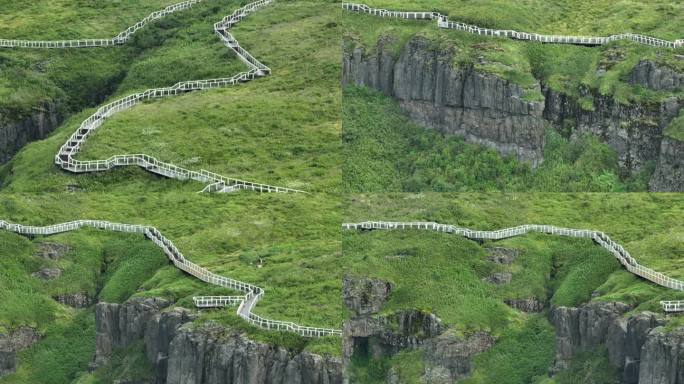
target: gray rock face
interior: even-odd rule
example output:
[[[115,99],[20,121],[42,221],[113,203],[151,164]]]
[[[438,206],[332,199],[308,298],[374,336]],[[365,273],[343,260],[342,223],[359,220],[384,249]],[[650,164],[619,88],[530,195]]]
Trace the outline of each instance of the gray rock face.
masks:
[[[191,322],[196,316],[183,308],[165,309],[172,303],[158,298],[134,298],[122,304],[99,303],[96,307],[96,329],[97,333],[96,364],[101,365],[107,362],[115,348],[124,348],[139,340],[144,340],[146,357],[153,366],[156,383],[210,384],[219,383],[251,384],[272,383],[331,384],[342,383],[342,366],[338,359],[322,357],[305,352],[297,353],[289,350],[251,341],[235,331],[212,323],[196,327]]]
[[[301,384],[331,384],[343,382],[342,367],[338,359],[326,358],[304,352],[294,353],[284,348],[275,347],[251,341],[237,333],[218,325],[206,324],[195,328],[186,326],[181,328],[169,347],[168,373],[166,384],[217,384],[221,383],[278,384],[294,383]]]
[[[71,294],[67,294],[55,296],[54,299],[61,304],[69,306],[74,308],[81,309],[86,308],[90,306],[95,303],[95,299],[91,297],[86,293],[75,293]]]
[[[492,284],[498,285],[502,285],[510,283],[512,279],[512,273],[510,272],[496,272],[491,275],[484,278],[482,280]]]
[[[658,315],[648,312],[639,313],[628,317],[623,316],[630,309],[623,303],[590,303],[577,308],[559,307],[552,310],[551,316],[556,329],[556,360],[554,369],[558,370],[567,367],[572,355],[578,351],[589,350],[600,345],[605,346],[610,363],[622,372],[622,384],[680,384],[684,376],[684,328],[667,333],[663,329],[664,319]]]
[[[658,161],[664,128],[678,115],[679,111],[684,103],[676,99],[671,99],[655,104],[635,104],[625,105],[610,97],[601,95],[585,89],[580,90],[580,95],[594,99],[592,110],[584,109],[574,97],[558,93],[545,87],[544,92],[545,99],[544,118],[559,127],[569,123],[574,127],[572,137],[587,133],[597,136],[617,153],[620,166],[627,171],[633,172],[641,169],[643,165],[650,161]]]
[[[427,363],[423,378],[426,383],[443,384],[453,383],[469,376],[473,368],[473,359],[476,355],[485,351],[494,345],[494,340],[489,334],[482,332],[478,332],[466,337],[458,337],[451,334],[446,334],[440,335],[427,341],[425,347],[425,359]]]
[[[0,333],[0,377],[10,374],[16,371],[17,365],[16,353],[19,351],[29,347],[39,340],[39,335],[35,329],[28,327],[20,327],[10,334],[4,334]]]
[[[34,253],[35,256],[47,259],[53,260],[57,260],[64,256],[70,251],[69,247],[63,244],[56,243],[44,242],[45,243],[40,243]]]
[[[517,249],[498,247],[491,247],[485,249],[488,254],[487,260],[499,264],[509,265],[513,263],[518,257],[521,251]]]
[[[513,299],[505,300],[505,303],[512,308],[525,312],[531,313],[536,312],[541,312],[544,308],[544,303],[535,298],[530,298],[526,299]]]
[[[680,328],[672,332],[667,333],[661,327],[655,329],[650,332],[642,348],[640,369],[639,370],[639,383],[660,384],[677,384],[684,383],[684,328]]]
[[[396,98],[413,120],[427,127],[464,137],[467,141],[481,144],[494,148],[504,154],[514,155],[520,159],[536,164],[541,161],[544,138],[543,103],[524,101],[524,90],[517,85],[495,76],[477,72],[472,68],[454,68],[452,62],[452,52],[443,52],[431,50],[429,41],[422,38],[413,38],[407,45],[399,58],[384,50],[384,40],[378,43],[378,55],[366,57],[362,49],[357,49],[344,57],[343,70],[343,84],[363,85],[377,89]]]
[[[44,280],[50,280],[58,278],[61,274],[61,269],[57,268],[45,268],[31,274],[31,276]]]
[[[373,359],[379,359],[391,356],[403,350],[422,349],[424,366],[423,381],[434,384],[443,383],[452,383],[469,375],[472,370],[474,356],[486,350],[494,344],[493,338],[488,333],[480,332],[465,336],[457,336],[445,328],[438,317],[433,314],[415,310],[405,310],[382,316],[378,315],[382,305],[389,295],[389,290],[385,294],[375,296],[384,299],[374,301],[371,312],[366,305],[361,314],[357,311],[359,299],[355,297],[347,297],[370,291],[358,289],[344,289],[345,303],[357,314],[343,324],[343,362],[348,365],[354,355]],[[347,277],[345,281],[345,287],[369,286],[368,279]],[[390,370],[386,379],[387,383],[401,383],[401,379],[396,371]],[[374,279],[372,286],[377,288],[390,285]]]
[[[649,183],[649,190],[656,192],[671,192],[684,191],[684,143],[672,138],[666,137],[662,140],[660,154],[655,171]]]
[[[674,90],[684,86],[684,73],[680,73],[671,68],[665,66],[661,66],[652,61],[646,60],[641,60],[634,68],[630,74],[629,82],[635,85],[639,85],[654,90]]]
[[[424,341],[442,333],[443,327],[439,318],[432,314],[414,310],[398,311],[391,315],[374,317],[367,315],[354,317],[343,324],[343,358],[346,364],[351,360],[352,355],[359,353],[374,358],[381,358],[393,355],[404,349],[412,349],[423,345]]]
[[[562,307],[554,308],[551,313],[551,319],[556,329],[556,355],[555,366],[560,369],[569,367],[569,361],[576,352],[602,345],[606,342],[611,326],[625,313],[630,309],[626,304],[619,303],[592,303],[579,307]]]
[[[0,164],[7,162],[13,155],[27,143],[44,138],[57,127],[62,120],[62,114],[57,106],[51,103],[47,103],[34,109],[28,117],[21,119],[14,118],[4,115],[0,111]]]
[[[390,294],[392,289],[391,284],[380,280],[367,278],[355,278],[347,276],[343,279],[343,297],[348,308],[360,315],[374,313],[379,311],[382,304],[386,301]]]
[[[624,105],[614,99],[586,89],[580,89],[580,96],[593,99],[592,109],[584,109],[576,97],[559,93],[541,85],[537,85],[544,98],[543,102],[523,100],[524,90],[517,85],[490,74],[480,73],[471,67],[456,67],[453,63],[453,51],[435,51],[427,40],[418,37],[409,41],[399,57],[394,57],[390,51],[385,49],[386,39],[378,42],[376,53],[368,55],[360,47],[344,54],[342,83],[369,86],[395,98],[414,121],[424,126],[464,137],[467,141],[492,147],[502,154],[511,154],[534,165],[543,160],[544,127],[550,124],[558,127],[573,126],[572,137],[588,133],[594,134],[617,152],[620,166],[627,172],[637,172],[647,163],[661,161],[660,173],[652,183],[652,189],[684,190],[684,185],[676,175],[674,181],[669,181],[669,169],[684,167],[684,152],[680,146],[667,144],[665,156],[660,158],[664,128],[679,114],[684,102],[674,97],[661,103]],[[634,81],[654,87],[668,87],[684,75],[671,73],[664,69],[649,72],[645,69],[651,64],[644,64],[633,73]]]

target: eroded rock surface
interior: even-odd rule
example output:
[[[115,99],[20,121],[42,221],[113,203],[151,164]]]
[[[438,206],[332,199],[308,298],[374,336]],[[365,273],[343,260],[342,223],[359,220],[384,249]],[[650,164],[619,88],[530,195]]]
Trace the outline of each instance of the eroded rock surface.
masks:
[[[39,340],[40,336],[35,329],[28,327],[20,327],[11,333],[7,334],[0,333],[0,377],[10,374],[15,372],[17,367],[17,352],[29,347]]]
[[[663,326],[667,322],[662,316],[648,311],[625,316],[630,307],[621,303],[606,303],[596,302],[577,307],[559,307],[552,310],[552,320],[556,328],[556,353],[555,370],[567,367],[574,354],[580,351],[590,350],[598,346],[605,346],[610,363],[621,371],[621,384],[680,384],[684,376],[684,327],[667,332]]]
[[[353,84],[374,88],[396,99],[412,120],[425,127],[464,137],[466,141],[486,145],[505,155],[512,155],[535,166],[542,161],[545,142],[545,128],[550,125],[559,128],[572,127],[571,136],[575,137],[588,133],[593,134],[616,151],[621,168],[627,173],[635,173],[648,164],[658,163],[658,170],[651,181],[650,188],[655,191],[684,191],[684,178],[680,177],[684,162],[684,144],[664,140],[664,130],[679,113],[684,103],[684,99],[672,97],[661,102],[649,102],[626,104],[591,89],[578,89],[579,98],[594,101],[589,109],[576,95],[566,95],[539,83],[528,89],[494,75],[477,71],[473,66],[459,66],[454,63],[455,49],[436,50],[429,40],[416,36],[406,44],[398,57],[387,46],[391,39],[382,38],[370,54],[362,48],[356,48],[344,54],[342,85]],[[631,82],[653,89],[671,90],[681,86],[682,74],[650,62],[641,62],[631,74]],[[539,101],[525,97],[529,92],[542,95],[543,100]],[[671,170],[679,170],[676,175],[670,177]]]
[[[106,364],[115,348],[124,348],[142,340],[145,347],[145,354],[154,371],[153,382],[175,384],[217,384],[221,383],[248,384],[284,384],[289,383],[312,384],[343,384],[342,364],[339,359],[290,350],[250,340],[239,332],[215,323],[194,324],[195,313],[182,308],[169,308],[171,302],[157,298],[134,298],[122,304],[100,303],[96,305],[96,324],[97,338],[96,361],[98,365]]]

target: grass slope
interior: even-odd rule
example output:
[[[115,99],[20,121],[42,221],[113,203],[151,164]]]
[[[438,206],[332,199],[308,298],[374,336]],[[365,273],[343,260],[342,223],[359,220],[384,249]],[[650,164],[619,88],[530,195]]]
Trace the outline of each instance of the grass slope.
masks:
[[[533,298],[557,306],[574,306],[591,300],[608,301],[620,300],[635,306],[635,311],[661,311],[658,301],[666,299],[683,299],[682,293],[662,288],[636,277],[622,268],[613,256],[589,240],[562,238],[535,234],[482,244],[447,234],[417,231],[344,232],[343,249],[349,273],[384,279],[393,283],[393,292],[383,310],[387,313],[406,308],[416,308],[434,313],[459,334],[485,330],[498,339],[493,348],[475,358],[475,372],[467,383],[492,383],[547,382],[547,370],[554,356],[554,335],[546,314],[526,314],[509,308],[503,300]],[[684,272],[679,265],[682,257],[681,218],[684,201],[679,194],[488,194],[463,194],[427,193],[423,194],[363,194],[348,196],[345,204],[344,222],[368,220],[435,221],[477,229],[496,229],[527,223],[537,223],[602,230],[624,246],[640,263],[681,279]],[[418,352],[406,352],[387,360],[355,362],[356,377],[382,377],[391,366],[405,382],[418,382],[425,366]],[[573,368],[557,378],[558,383],[570,382],[572,378],[587,377],[597,382],[613,375],[602,361],[595,356],[586,356]],[[511,266],[497,265],[487,260],[486,248],[494,246],[518,249],[522,253]],[[512,282],[500,287],[482,280],[495,272],[511,272]]]
[[[86,110],[69,119],[48,139],[30,144],[1,170],[0,217],[12,221],[42,225],[88,217],[120,222],[156,225],[189,259],[218,273],[265,287],[267,294],[254,312],[264,316],[317,326],[340,327],[345,314],[340,297],[342,273],[336,265],[340,257],[340,198],[334,194],[290,195],[263,195],[247,192],[225,195],[203,195],[195,193],[202,185],[160,178],[137,169],[121,169],[107,173],[75,176],[55,168],[51,161],[58,148],[92,110]],[[233,30],[240,43],[272,68],[274,75],[228,89],[208,91],[142,105],[108,122],[86,147],[83,157],[142,152],[192,168],[205,168],[232,176],[300,187],[312,191],[338,192],[340,179],[340,118],[339,57],[337,6],[306,1],[283,1],[259,11]],[[192,307],[191,296],[232,293],[192,279],[169,264],[160,250],[142,237],[88,230],[32,240],[2,232],[3,289],[0,310],[0,328],[7,331],[26,324],[37,328],[44,337],[30,352],[67,332],[53,324],[83,328],[83,355],[59,371],[55,380],[66,383],[85,371],[95,343],[92,326],[77,323],[81,312],[57,304],[51,297],[60,293],[87,292],[105,301],[123,301],[133,295],[162,296],[177,300],[178,305]],[[240,5],[211,2],[187,16],[190,20],[162,39],[141,35],[137,44],[151,47],[131,58],[112,98],[149,87],[167,85],[182,80],[228,76],[246,69],[211,33],[211,25]],[[340,354],[339,338],[312,340],[288,334],[266,332],[247,325],[230,309],[205,311],[200,321],[213,320],[229,324],[248,333],[254,339],[321,353]],[[41,375],[40,359],[55,359],[63,345],[37,355],[27,351],[22,357],[20,372],[0,382],[52,382]],[[72,251],[62,260],[53,263],[33,256],[33,250],[41,240],[68,244]],[[122,376],[136,350],[116,358],[113,366],[101,372],[79,378],[84,383]],[[61,278],[45,284],[29,274],[47,265],[64,268]],[[34,57],[52,53],[36,51]],[[261,258],[263,269],[256,265]]]
[[[413,192],[427,190],[442,192],[459,191],[532,191],[563,192],[584,191],[611,192],[647,189],[649,169],[643,171],[637,175],[620,179],[616,152],[592,136],[585,136],[571,142],[550,128],[547,133],[544,163],[534,170],[513,158],[499,155],[495,150],[465,142],[462,138],[443,134],[419,126],[411,122],[395,101],[381,93],[364,88],[350,87],[345,90],[343,108],[344,131],[343,135],[344,149],[343,179],[344,189],[351,192],[396,191]]]
[[[472,23],[485,27],[551,34],[580,35],[608,35],[628,32],[639,33],[672,40],[681,38],[681,25],[684,21],[684,5],[678,2],[669,0],[658,0],[645,3],[632,0],[623,0],[616,2],[603,2],[599,3],[583,0],[560,1],[524,0],[513,3],[505,0],[487,0],[475,2],[464,0],[449,0],[445,1],[431,0],[366,0],[368,6],[396,10],[423,11],[438,11],[448,15],[451,20]]]
[[[203,168],[228,176],[313,191],[335,191],[339,189],[340,170],[339,111],[341,100],[339,85],[339,47],[333,44],[338,33],[331,13],[322,14],[308,2],[281,3],[262,10],[235,28],[234,33],[241,43],[273,69],[274,73],[269,77],[231,88],[195,93],[146,104],[122,113],[103,125],[86,146],[82,158],[99,159],[122,153],[144,153],[193,169]],[[206,29],[210,22],[231,11],[233,6],[216,7],[214,13],[170,39],[160,48],[144,56],[132,66],[113,99],[149,87],[167,85],[183,80],[229,76],[244,70],[244,65]],[[50,158],[92,110],[87,110],[71,118],[48,139],[28,147],[18,155],[5,173],[14,175],[5,179],[6,189],[12,191],[63,191],[66,185],[79,185],[90,190],[110,190],[111,186],[130,179],[132,170],[122,170],[123,178],[109,174],[68,176],[53,167]],[[154,181],[149,188],[165,190],[169,187]],[[188,188],[202,189],[200,185],[192,183]],[[138,177],[123,184],[139,183]]]

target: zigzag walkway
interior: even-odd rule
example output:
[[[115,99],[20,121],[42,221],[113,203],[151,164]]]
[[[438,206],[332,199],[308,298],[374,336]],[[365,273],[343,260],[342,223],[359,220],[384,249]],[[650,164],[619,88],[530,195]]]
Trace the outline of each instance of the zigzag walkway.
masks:
[[[684,47],[684,39],[669,41],[643,35],[627,33],[602,37],[556,35],[546,35],[542,34],[485,28],[460,22],[449,21],[447,16],[436,12],[426,12],[396,11],[374,8],[364,4],[350,3],[343,3],[342,7],[346,10],[369,14],[385,18],[394,18],[414,20],[437,20],[438,28],[453,29],[479,35],[497,37],[507,37],[512,39],[534,41],[546,43],[555,43],[585,45],[601,45],[620,40],[631,40],[643,44],[656,47],[677,48]]]
[[[79,161],[74,158],[88,137],[108,118],[145,100],[176,95],[191,91],[233,85],[270,74],[271,70],[246,51],[228,31],[234,25],[258,9],[273,2],[275,0],[259,0],[240,8],[214,25],[214,30],[225,45],[234,51],[243,62],[249,66],[249,71],[240,73],[228,78],[181,82],[167,88],[152,89],[117,100],[102,107],[82,123],[80,127],[61,148],[54,161],[57,165],[71,172],[90,172],[107,170],[117,166],[137,165],[151,172],[172,178],[196,180],[207,184],[202,192],[230,192],[242,189],[264,192],[303,192],[298,190],[250,182],[229,178],[204,170],[196,172],[162,162],[145,154],[117,155],[105,160]],[[0,220],[0,228],[23,235],[50,235],[89,227],[112,231],[143,234],[160,247],[176,267],[203,281],[242,292],[243,296],[202,296],[193,298],[196,306],[202,308],[238,305],[237,314],[246,321],[263,329],[293,332],[306,337],[340,336],[342,330],[301,326],[295,323],[267,319],[253,313],[252,309],[263,296],[264,290],[257,286],[217,275],[187,260],[175,246],[154,227],[93,220],[81,220],[43,227],[25,226]],[[111,46],[126,43],[134,33],[151,21],[180,10],[186,9],[204,0],[189,0],[155,12],[112,39],[48,41],[0,40],[0,47],[33,48],[59,48]]]
[[[358,223],[346,223],[341,226],[346,230],[395,230],[399,229],[436,231],[459,235],[469,239],[484,240],[499,240],[522,235],[532,232],[537,232],[561,236],[580,238],[589,238],[614,255],[627,270],[634,274],[664,287],[684,292],[684,282],[667,276],[641,265],[619,244],[610,239],[605,233],[597,231],[565,228],[546,225],[525,225],[493,231],[477,231],[466,228],[432,222],[401,222],[367,221]],[[684,301],[660,301],[665,312],[675,312],[684,311]]]
[[[136,93],[114,101],[101,107],[93,114],[81,123],[78,129],[60,149],[55,158],[55,164],[65,170],[77,173],[105,171],[115,167],[136,165],[152,173],[181,180],[194,180],[207,184],[201,192],[232,192],[242,189],[246,189],[261,192],[304,192],[299,190],[246,181],[222,176],[205,170],[193,171],[165,162],[144,154],[133,154],[117,155],[103,160],[81,161],[74,158],[89,137],[110,117],[147,100],[177,95],[193,91],[237,85],[271,73],[270,69],[246,51],[228,31],[234,25],[260,8],[273,2],[275,0],[258,0],[238,9],[214,25],[214,31],[226,46],[235,52],[240,59],[248,66],[250,70],[225,78],[180,82],[170,87],[149,89],[141,93]],[[48,41],[0,40],[0,47],[15,48],[71,48],[102,47],[118,45],[128,42],[137,31],[153,21],[175,12],[187,9],[204,0],[189,0],[169,6],[162,10],[154,12],[142,20],[111,39],[95,39]]]
[[[176,267],[205,282],[245,293],[241,296],[201,296],[192,298],[198,308],[219,307],[238,305],[237,314],[246,321],[258,327],[269,330],[275,330],[291,332],[307,337],[341,336],[341,330],[325,328],[308,327],[289,322],[267,319],[254,314],[252,310],[256,304],[264,296],[264,290],[257,286],[215,274],[204,268],[197,265],[186,259],[173,243],[152,226],[135,225],[93,220],[81,220],[40,227],[15,224],[0,220],[0,228],[12,232],[23,235],[38,235],[47,236],[76,230],[87,227],[110,231],[142,234],[159,246],[170,260]]]

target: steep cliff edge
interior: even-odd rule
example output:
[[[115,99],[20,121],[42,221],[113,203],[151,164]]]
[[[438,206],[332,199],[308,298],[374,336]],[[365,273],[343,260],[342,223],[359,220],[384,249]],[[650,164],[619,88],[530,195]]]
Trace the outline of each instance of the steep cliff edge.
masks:
[[[37,140],[43,139],[59,125],[63,120],[64,115],[58,104],[52,103],[46,103],[33,109],[29,116],[22,118],[13,118],[9,116],[4,116],[0,111],[0,165],[10,160],[12,156],[28,143]]]
[[[345,277],[343,284],[343,292],[345,303],[354,315],[343,324],[343,360],[348,368],[354,359],[367,360],[379,360],[388,359],[403,351],[422,351],[422,363],[421,382],[438,383],[451,383],[469,376],[473,369],[474,357],[490,348],[494,343],[494,339],[486,332],[478,332],[468,335],[458,335],[444,326],[439,318],[433,314],[415,310],[405,310],[385,315],[379,315],[381,306],[390,296],[392,289],[390,284],[380,280],[362,277]],[[418,378],[401,378],[391,367],[387,373],[387,383],[413,382]],[[354,382],[354,376],[349,378]]]
[[[645,312],[624,316],[631,309],[623,303],[602,303],[598,302],[583,305],[579,307],[564,307],[552,308],[551,319],[556,328],[556,356],[554,371],[566,368],[575,353],[602,346],[607,349],[609,362],[621,372],[621,382],[625,384],[680,384],[684,378],[684,328],[668,332],[662,326],[667,322],[660,316],[649,312]]]
[[[188,384],[249,383],[278,384],[282,383],[321,384],[334,384],[343,382],[341,362],[334,358],[320,356],[305,352],[298,352],[249,340],[239,332],[214,323],[192,324],[195,314],[182,308],[168,309],[170,302],[155,298],[134,298],[122,304],[99,303],[96,307],[97,350],[95,361],[98,366],[106,364],[115,349],[124,348],[137,341],[144,340],[146,357],[154,369],[154,378],[147,381],[151,383]]]
[[[536,101],[524,101],[523,96],[526,91],[517,85],[493,75],[478,72],[471,67],[454,69],[451,52],[434,51],[425,38],[413,38],[406,46],[398,58],[384,48],[385,41],[378,41],[377,55],[367,57],[361,47],[344,56],[342,83],[366,86],[377,89],[397,99],[402,107],[419,124],[451,134],[455,134],[465,137],[467,141],[483,144],[493,148],[504,154],[511,154],[521,159],[535,164],[542,160],[544,139],[543,103]]]
[[[661,102],[624,104],[611,97],[586,88],[578,90],[583,102],[576,97],[556,91],[538,81],[530,88],[524,89],[515,83],[492,74],[481,72],[471,65],[455,65],[454,60],[456,53],[452,50],[438,50],[426,38],[414,37],[408,41],[398,56],[385,47],[393,42],[387,38],[379,40],[372,54],[359,47],[345,51],[343,62],[342,84],[371,87],[395,98],[412,119],[419,124],[446,133],[462,136],[469,142],[482,144],[535,165],[543,161],[545,128],[549,126],[555,127],[574,137],[589,133],[595,135],[617,152],[620,167],[627,173],[635,173],[648,164],[657,163],[659,171],[650,184],[653,190],[684,190],[682,178],[668,176],[671,169],[684,167],[684,152],[678,143],[665,143],[663,130],[679,113],[684,103],[681,98],[671,97]],[[644,60],[630,74],[630,83],[657,91],[680,89],[682,75],[673,70]],[[541,94],[541,100],[526,95]],[[667,150],[661,158],[661,149]],[[592,99],[591,106],[585,103]]]
[[[654,192],[665,192],[684,191],[684,142],[668,137],[664,137],[661,143],[660,155],[654,173],[649,182],[649,189]]]

